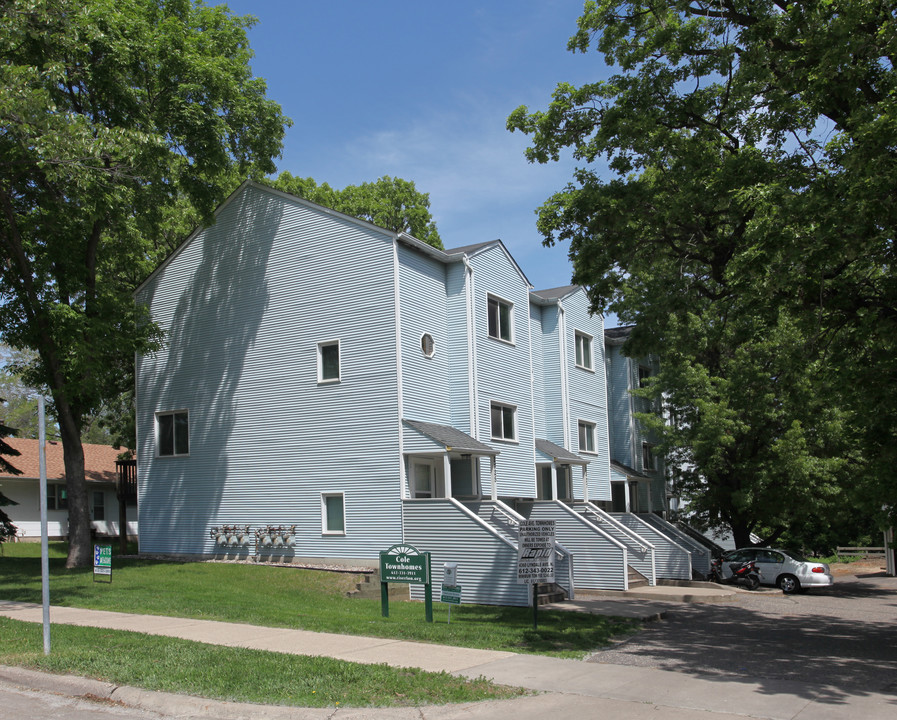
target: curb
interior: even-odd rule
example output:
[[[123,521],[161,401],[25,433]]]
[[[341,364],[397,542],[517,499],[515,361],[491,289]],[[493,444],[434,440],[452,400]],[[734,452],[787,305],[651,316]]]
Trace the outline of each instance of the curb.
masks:
[[[338,711],[333,708],[313,708],[261,705],[249,703],[231,702],[124,686],[78,676],[60,675],[16,667],[0,665],[0,681],[18,688],[51,693],[75,699],[114,704],[182,718],[205,718],[225,720],[321,720],[334,717]],[[346,710],[359,710],[359,708],[347,708]]]

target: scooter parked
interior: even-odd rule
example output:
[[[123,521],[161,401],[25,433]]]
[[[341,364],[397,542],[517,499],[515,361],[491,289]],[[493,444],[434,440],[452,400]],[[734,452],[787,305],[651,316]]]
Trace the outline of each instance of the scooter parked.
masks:
[[[758,588],[760,584],[761,571],[757,568],[755,562],[752,560],[734,563],[729,563],[729,568],[732,574],[728,578],[723,575],[722,561],[721,557],[712,558],[709,578],[711,582],[740,585],[744,585],[749,590],[754,590]]]

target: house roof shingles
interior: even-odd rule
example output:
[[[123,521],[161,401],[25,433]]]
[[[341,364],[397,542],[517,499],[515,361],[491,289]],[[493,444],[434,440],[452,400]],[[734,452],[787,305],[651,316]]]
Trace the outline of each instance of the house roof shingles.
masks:
[[[85,459],[85,473],[87,481],[112,483],[117,480],[118,474],[115,463],[117,458],[125,450],[101,445],[83,444]],[[15,438],[3,438],[6,444],[22,453],[18,456],[4,456],[13,466],[22,471],[21,476],[0,472],[0,479],[40,479],[39,462],[39,440]],[[65,481],[65,474],[62,443],[57,442],[46,442],[46,469],[48,481]]]

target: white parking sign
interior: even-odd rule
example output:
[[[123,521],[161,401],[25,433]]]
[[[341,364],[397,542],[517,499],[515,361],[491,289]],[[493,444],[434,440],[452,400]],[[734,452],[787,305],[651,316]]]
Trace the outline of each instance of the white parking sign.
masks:
[[[518,584],[554,583],[555,579],[555,520],[524,520],[519,523],[518,548]]]

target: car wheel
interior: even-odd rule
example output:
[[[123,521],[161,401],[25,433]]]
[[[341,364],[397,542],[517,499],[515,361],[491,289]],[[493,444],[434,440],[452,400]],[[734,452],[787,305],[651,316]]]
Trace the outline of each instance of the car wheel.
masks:
[[[801,588],[800,582],[795,576],[788,574],[783,574],[777,580],[777,586],[786,594],[791,594],[799,592]]]

